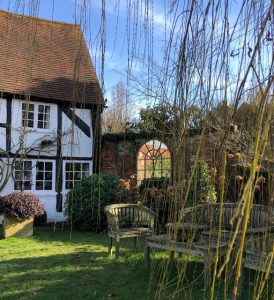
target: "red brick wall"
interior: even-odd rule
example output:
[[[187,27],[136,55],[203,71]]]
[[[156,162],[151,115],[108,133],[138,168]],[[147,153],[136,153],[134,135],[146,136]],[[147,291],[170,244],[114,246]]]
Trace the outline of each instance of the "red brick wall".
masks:
[[[103,138],[101,152],[101,173],[106,174],[118,175],[120,177],[125,179],[130,177],[132,175],[137,173],[137,157],[139,150],[142,145],[151,139],[141,139],[138,137],[129,139],[115,138],[115,133],[112,138],[111,135]],[[176,167],[181,176],[189,171],[196,158],[196,154],[199,147],[200,140],[200,136],[195,136],[188,139],[186,145],[184,145],[177,155],[177,159],[175,158],[176,154],[172,148],[171,141],[165,141],[171,151],[172,161],[176,160]],[[203,159],[208,163],[210,168],[214,166],[215,156],[215,151],[214,146],[211,145],[207,138],[204,138],[201,145],[199,159]],[[182,165],[178,167],[178,161]]]

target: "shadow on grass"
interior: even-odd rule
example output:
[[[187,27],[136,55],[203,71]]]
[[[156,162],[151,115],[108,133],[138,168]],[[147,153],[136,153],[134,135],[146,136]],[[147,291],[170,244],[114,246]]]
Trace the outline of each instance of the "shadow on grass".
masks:
[[[130,300],[155,299],[155,293],[160,289],[161,275],[168,257],[165,252],[157,252],[152,255],[152,270],[150,274],[144,267],[143,242],[139,242],[138,253],[134,253],[132,240],[123,240],[122,244],[120,261],[116,262],[114,258],[110,258],[107,254],[107,234],[98,234],[91,232],[81,232],[58,228],[54,231],[50,228],[36,228],[34,237],[25,239],[12,239],[3,241],[0,251],[6,249],[4,256],[0,256],[0,299],[109,299]],[[204,299],[203,282],[203,264],[189,261],[188,265],[180,287],[179,299]],[[173,294],[177,284],[178,274],[181,270],[183,263],[183,259],[176,259],[168,273],[161,299],[166,299]],[[250,287],[249,283],[254,281],[255,276],[253,271],[247,278],[242,299],[251,299]],[[224,283],[221,281],[216,288],[218,299],[224,299],[223,290]],[[271,299],[269,296],[263,299]]]
[[[142,254],[138,253],[122,257],[118,263],[114,259],[106,258],[104,252],[81,252],[77,253],[53,255],[50,256],[14,259],[3,261],[0,268],[2,276],[1,275],[0,299],[29,299],[33,298],[42,299],[123,299],[127,300],[142,299],[153,299],[157,286],[153,285],[149,291],[148,284],[151,280],[150,275],[145,269]],[[160,258],[154,258],[154,264],[160,264]]]

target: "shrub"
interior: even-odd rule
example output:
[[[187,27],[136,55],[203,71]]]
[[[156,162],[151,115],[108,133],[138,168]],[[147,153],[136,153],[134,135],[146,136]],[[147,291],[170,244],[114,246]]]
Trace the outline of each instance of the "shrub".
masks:
[[[129,178],[131,179],[120,179],[120,183],[118,187],[118,189],[116,193],[116,202],[121,203],[136,203],[139,199],[139,190],[138,186],[136,186],[134,181],[134,177],[133,175]]]
[[[65,212],[68,217],[69,222],[71,223],[73,228],[83,230],[94,230],[98,231],[106,227],[107,221],[103,210],[106,205],[111,204],[115,202],[115,196],[120,182],[119,177],[111,175],[94,174],[94,175],[88,177],[83,180],[68,193],[65,205]]]
[[[159,189],[167,189],[167,186],[168,188],[170,182],[170,178],[168,177],[156,177],[152,178],[149,178],[143,179],[140,185],[140,192],[141,192],[146,188],[151,188],[155,187]]]
[[[38,196],[33,194],[29,192],[22,191],[15,191],[5,196],[0,199],[0,213],[11,217],[15,217],[18,221],[23,220],[42,214],[44,211],[44,207],[40,200]]]
[[[214,183],[209,171],[208,165],[205,161],[201,160],[198,160],[195,168],[192,179],[190,183],[189,192],[187,199],[187,206],[191,206],[204,203],[216,203],[216,193]]]

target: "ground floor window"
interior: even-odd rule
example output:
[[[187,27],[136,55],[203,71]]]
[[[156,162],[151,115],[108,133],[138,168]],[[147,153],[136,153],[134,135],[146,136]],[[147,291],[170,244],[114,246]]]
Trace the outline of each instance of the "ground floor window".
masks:
[[[32,161],[16,161],[14,167],[14,189],[17,190],[31,190],[32,188],[32,178],[33,180],[32,171]]]
[[[142,180],[150,178],[159,178],[170,177],[171,165],[171,157],[170,152],[165,144],[157,140],[151,140],[143,145],[140,149],[138,153],[137,162],[137,182],[139,186],[141,184]]]
[[[66,162],[65,169],[65,188],[67,189],[71,189],[84,178],[89,176],[90,170],[90,164],[86,162]]]
[[[53,166],[52,162],[39,161],[36,165],[36,190],[52,190],[52,180]]]
[[[38,160],[40,161],[30,160],[16,160],[14,166],[14,190],[53,190],[53,162],[48,161],[44,161]]]

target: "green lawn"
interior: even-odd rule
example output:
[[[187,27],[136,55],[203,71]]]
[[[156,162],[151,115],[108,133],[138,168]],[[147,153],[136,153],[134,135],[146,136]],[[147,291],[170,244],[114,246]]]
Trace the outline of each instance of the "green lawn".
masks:
[[[107,256],[107,238],[105,233],[100,234],[89,232],[81,232],[58,228],[54,232],[50,226],[35,228],[34,236],[30,238],[13,238],[0,240],[0,299],[120,299],[131,300],[154,299],[155,292],[160,290],[157,280],[162,268],[160,267],[167,258],[165,252],[154,255],[151,275],[144,269],[143,243],[139,242],[137,254],[133,252],[132,241],[122,241],[121,258],[119,262]],[[181,293],[180,299],[203,299],[203,279],[202,274],[203,264],[195,262],[188,263],[186,275],[183,286],[187,286]],[[168,280],[169,284],[168,293],[170,294],[176,285],[177,280],[172,281],[176,276],[180,262],[173,265]],[[163,300],[168,298],[164,295]]]

